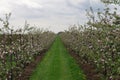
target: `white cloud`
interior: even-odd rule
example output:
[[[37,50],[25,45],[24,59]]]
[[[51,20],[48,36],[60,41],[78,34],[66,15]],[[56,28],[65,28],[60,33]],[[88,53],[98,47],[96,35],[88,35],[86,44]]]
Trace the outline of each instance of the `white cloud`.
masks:
[[[82,4],[86,2],[86,1],[90,1],[88,0],[70,0],[71,3],[75,5]]]
[[[12,11],[12,7],[10,3],[9,5],[9,2],[5,0],[0,0],[0,14],[7,13]]]
[[[18,0],[13,3],[15,3],[19,5],[24,5],[30,8],[43,8],[41,7],[43,6],[38,3],[32,0]]]
[[[36,24],[37,25],[41,27],[49,28],[49,26],[51,26],[50,30],[57,32],[68,28],[66,27],[70,25],[79,23],[82,24],[86,21],[85,10],[90,8],[88,7],[92,6],[95,9],[99,8],[103,8],[103,4],[101,4],[99,0],[11,0],[0,0],[0,17],[1,17],[6,13],[12,12],[11,23],[11,25],[13,25],[17,27],[18,26],[16,25],[21,26],[23,25],[25,20],[29,20],[27,21],[32,25]]]

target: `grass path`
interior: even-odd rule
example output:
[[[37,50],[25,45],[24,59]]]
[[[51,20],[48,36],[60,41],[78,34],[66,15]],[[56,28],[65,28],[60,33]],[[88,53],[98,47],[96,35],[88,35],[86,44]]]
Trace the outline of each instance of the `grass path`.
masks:
[[[37,67],[30,78],[30,80],[86,80],[84,75],[82,71],[76,63],[74,59],[69,55],[66,49],[61,41],[59,37],[57,37],[54,43],[51,47],[50,49],[45,56],[43,60],[39,63]]]

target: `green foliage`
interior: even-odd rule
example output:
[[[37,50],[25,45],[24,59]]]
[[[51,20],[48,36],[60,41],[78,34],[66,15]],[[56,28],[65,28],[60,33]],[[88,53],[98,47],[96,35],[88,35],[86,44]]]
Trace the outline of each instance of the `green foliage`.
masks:
[[[0,20],[3,24],[3,26],[0,30],[1,30],[0,39],[0,80],[14,80],[21,76],[21,74],[24,68],[30,63],[32,62],[37,55],[41,54],[41,51],[48,49],[54,40],[55,36],[56,35],[52,32],[48,31],[40,31],[40,29],[35,29],[32,27],[26,22],[25,23],[24,28],[21,28],[17,30],[15,30],[9,26],[9,19],[11,14],[6,14],[5,19],[0,19]]]
[[[118,69],[119,71],[120,63],[119,61],[120,57],[120,26],[118,22],[116,21],[120,18],[116,18],[116,14],[119,17],[114,11],[114,13],[110,13],[109,8],[107,8],[103,11],[105,12],[98,12],[98,14],[97,18],[91,14],[93,14],[93,11],[87,12],[88,13],[89,21],[86,28],[86,25],[78,28],[74,26],[68,31],[64,32],[60,34],[62,40],[67,47],[75,51],[80,56],[83,63],[88,63],[95,66],[97,71],[100,73],[98,74],[104,75],[101,78],[103,77],[104,79],[102,80],[116,80],[120,79],[120,75]],[[83,27],[85,28],[83,29],[82,27]]]

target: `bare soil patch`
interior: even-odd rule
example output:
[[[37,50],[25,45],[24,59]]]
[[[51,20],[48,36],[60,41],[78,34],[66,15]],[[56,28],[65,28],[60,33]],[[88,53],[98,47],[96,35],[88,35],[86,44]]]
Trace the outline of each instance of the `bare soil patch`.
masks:
[[[39,53],[41,54],[37,56],[34,61],[29,64],[25,67],[23,72],[21,76],[22,77],[19,77],[15,80],[29,80],[30,77],[32,73],[36,67],[38,63],[42,60],[47,50],[43,50],[43,51]]]
[[[86,76],[87,80],[102,80],[100,78],[101,76],[100,75],[96,70],[94,66],[87,63],[82,63],[82,61],[79,55],[75,53],[76,52],[72,50],[68,50],[71,56],[75,59],[77,63],[84,72],[84,73]]]

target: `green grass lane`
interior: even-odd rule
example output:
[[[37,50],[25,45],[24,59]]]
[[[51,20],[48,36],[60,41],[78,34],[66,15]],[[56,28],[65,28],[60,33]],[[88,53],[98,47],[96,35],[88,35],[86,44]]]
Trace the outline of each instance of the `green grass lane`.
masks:
[[[47,53],[42,61],[38,64],[36,69],[34,71],[31,77],[30,76],[30,80],[86,80],[85,77],[85,76],[82,71],[76,63],[75,61],[69,54],[61,41],[59,37],[57,37],[55,41]]]

